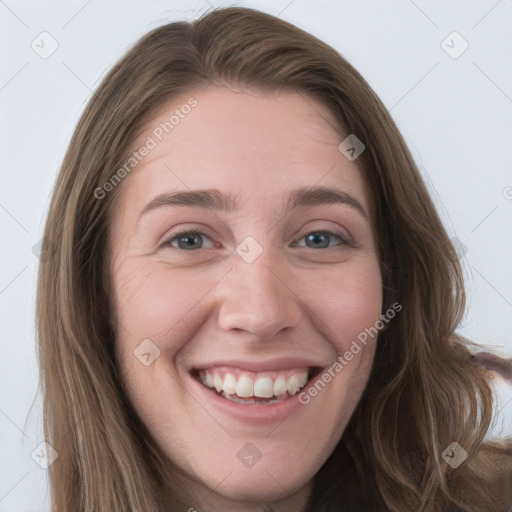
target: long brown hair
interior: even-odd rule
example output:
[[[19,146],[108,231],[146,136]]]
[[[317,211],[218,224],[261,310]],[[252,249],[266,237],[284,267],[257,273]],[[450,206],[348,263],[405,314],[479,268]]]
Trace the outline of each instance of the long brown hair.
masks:
[[[97,190],[124,164],[141,129],[162,105],[178,95],[212,83],[248,86],[264,91],[292,91],[320,101],[332,111],[345,135],[354,134],[367,146],[357,161],[369,195],[383,279],[383,313],[397,300],[404,308],[380,335],[369,383],[336,449],[316,477],[308,511],[338,510],[343,502],[353,511],[434,512],[457,510],[468,512],[503,512],[510,500],[511,439],[483,441],[491,426],[495,400],[488,373],[478,369],[470,358],[471,343],[454,334],[466,308],[461,266],[406,144],[385,107],[360,74],[338,52],[309,34],[273,16],[242,7],[214,10],[191,24],[182,22],[170,23],[148,33],[112,69],[89,102],[75,130],[55,186],[46,225],[38,283],[37,315],[46,440],[59,454],[49,469],[52,512],[91,512],[180,510],[180,497],[173,480],[172,467],[133,410],[121,384],[116,363],[108,293],[108,226],[121,186],[99,198]],[[441,453],[455,441],[469,454],[467,460],[456,469],[445,462]]]

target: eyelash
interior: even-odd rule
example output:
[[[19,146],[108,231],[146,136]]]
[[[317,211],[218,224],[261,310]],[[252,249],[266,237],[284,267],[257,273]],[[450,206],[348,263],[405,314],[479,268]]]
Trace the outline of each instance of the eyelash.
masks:
[[[205,236],[209,238],[206,234],[198,230],[194,229],[186,229],[174,234],[173,237],[166,241],[161,244],[160,248],[172,247],[179,250],[188,252],[192,252],[198,249],[193,249],[190,251],[180,248],[172,246],[171,242],[187,235],[198,236]],[[342,241],[337,246],[322,248],[323,249],[330,249],[334,247],[340,246],[355,247],[354,243],[353,243],[342,236],[328,230],[314,230],[307,233],[298,240],[301,240],[307,236],[313,234],[319,234],[333,236],[340,239]],[[298,243],[293,242],[292,247],[298,247]],[[302,247],[308,247],[304,246],[299,246]]]

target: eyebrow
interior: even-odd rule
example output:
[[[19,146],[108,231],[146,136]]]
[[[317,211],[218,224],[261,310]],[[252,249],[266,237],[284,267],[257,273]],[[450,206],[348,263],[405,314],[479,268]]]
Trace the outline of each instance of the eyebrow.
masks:
[[[232,212],[239,210],[238,203],[234,196],[225,194],[217,189],[202,189],[196,190],[175,191],[158,195],[147,204],[141,212],[141,216],[160,207],[180,206],[198,207],[215,211]],[[368,214],[362,204],[347,193],[339,189],[321,186],[314,187],[303,187],[290,191],[283,205],[285,210],[290,210],[326,204],[343,204],[351,207],[368,219]]]

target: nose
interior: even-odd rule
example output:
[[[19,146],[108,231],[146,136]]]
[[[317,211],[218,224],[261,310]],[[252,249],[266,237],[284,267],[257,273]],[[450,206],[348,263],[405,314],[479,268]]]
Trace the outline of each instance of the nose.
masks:
[[[297,326],[301,317],[301,303],[294,290],[290,270],[286,268],[286,263],[277,258],[273,258],[269,251],[265,251],[250,264],[236,254],[234,258],[234,267],[220,283],[217,287],[217,297],[221,303],[219,313],[219,327],[225,331],[236,330],[242,330],[251,333],[260,341],[273,339],[280,331]]]

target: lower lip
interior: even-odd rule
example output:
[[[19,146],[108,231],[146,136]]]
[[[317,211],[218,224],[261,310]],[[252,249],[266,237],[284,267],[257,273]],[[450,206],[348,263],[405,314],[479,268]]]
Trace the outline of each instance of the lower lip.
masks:
[[[307,391],[310,386],[314,385],[317,379],[321,377],[321,372],[314,377],[296,394],[284,400],[269,404],[241,404],[224,398],[218,394],[215,390],[206,387],[188,373],[187,375],[202,397],[223,413],[241,421],[257,425],[263,425],[281,422],[299,408],[305,406],[299,400],[299,395]]]

